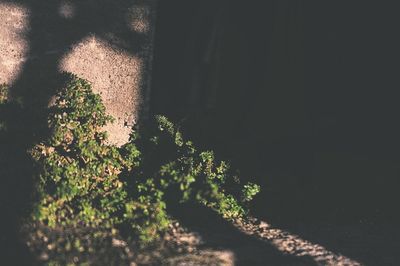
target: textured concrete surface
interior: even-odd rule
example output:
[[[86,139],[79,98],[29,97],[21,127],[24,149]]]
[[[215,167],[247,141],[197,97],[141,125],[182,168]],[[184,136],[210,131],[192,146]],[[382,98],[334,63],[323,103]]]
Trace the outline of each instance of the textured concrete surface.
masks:
[[[129,125],[133,125],[137,116],[141,101],[140,89],[143,65],[141,59],[130,54],[111,47],[100,39],[93,36],[83,40],[71,49],[62,59],[60,63],[60,71],[64,71],[74,73],[81,77],[90,81],[95,92],[100,93],[108,112],[117,120],[112,124],[107,126],[106,129],[112,138],[112,141],[121,144],[126,141],[131,129]]]
[[[0,83],[7,83],[9,84],[15,81],[20,73],[23,64],[26,59],[26,56],[28,45],[25,34],[28,29],[28,18],[29,14],[28,10],[21,5],[0,3],[0,77]]]
[[[128,139],[130,128],[142,112],[149,85],[149,72],[151,68],[155,0],[114,0],[63,0],[47,1],[23,0],[21,1],[0,1],[0,84],[5,83],[9,85],[14,96],[24,98],[35,108],[39,108],[37,102],[44,106],[58,88],[62,72],[71,72],[92,83],[94,91],[101,94],[109,114],[116,118],[115,123],[106,128],[110,134],[110,141],[117,144],[124,144]]]

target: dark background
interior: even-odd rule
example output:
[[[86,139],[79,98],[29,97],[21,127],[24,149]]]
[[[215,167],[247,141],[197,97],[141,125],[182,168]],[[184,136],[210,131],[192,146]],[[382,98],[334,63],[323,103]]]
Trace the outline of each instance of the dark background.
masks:
[[[264,1],[209,0],[201,1],[174,0],[160,1],[157,25],[151,111],[166,114],[182,125],[187,137],[194,139],[203,149],[214,149],[220,158],[230,160],[235,168],[240,169],[243,177],[261,184],[263,191],[254,204],[253,212],[277,221],[295,219],[382,219],[389,222],[396,218],[398,181],[400,173],[399,109],[398,46],[398,4],[393,1],[292,1],[286,0]]]

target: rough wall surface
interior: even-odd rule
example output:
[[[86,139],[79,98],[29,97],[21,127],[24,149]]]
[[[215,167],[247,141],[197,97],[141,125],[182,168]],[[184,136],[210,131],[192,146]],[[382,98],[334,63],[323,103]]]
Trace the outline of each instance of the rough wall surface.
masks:
[[[110,141],[117,144],[122,144],[128,140],[130,129],[143,111],[150,79],[148,77],[151,65],[156,0],[71,0],[39,1],[34,0],[16,1],[0,1],[0,84],[7,83],[15,96],[22,97],[36,106],[34,102],[46,102],[57,89],[63,72],[71,72],[92,83],[94,91],[101,94],[109,114],[116,118],[115,123],[107,127],[110,134]]]
[[[27,9],[20,5],[0,3],[0,77],[0,83],[7,83],[9,84],[13,82],[17,79],[23,64],[26,59],[26,54],[28,45],[25,37],[25,33],[28,28],[27,21],[28,13]]]

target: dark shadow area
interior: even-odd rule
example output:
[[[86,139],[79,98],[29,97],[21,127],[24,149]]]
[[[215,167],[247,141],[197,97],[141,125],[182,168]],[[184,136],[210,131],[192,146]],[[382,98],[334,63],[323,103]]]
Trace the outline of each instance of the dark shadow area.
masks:
[[[88,36],[95,35],[109,44],[140,58],[144,55],[145,35],[132,31],[126,23],[126,12],[133,4],[137,4],[142,1],[118,1],[112,0],[97,1],[87,0],[70,2],[74,7],[72,17],[67,19],[60,15],[60,7],[65,1],[36,1],[32,0],[10,1],[6,0],[2,3],[9,3],[21,5],[28,10],[27,29],[25,39],[29,47],[22,70],[17,79],[10,88],[11,103],[7,103],[0,106],[0,121],[7,126],[7,130],[0,133],[0,147],[1,205],[2,222],[1,233],[1,252],[5,254],[1,258],[3,263],[9,262],[13,265],[35,265],[25,247],[19,240],[19,230],[24,217],[30,213],[30,208],[34,195],[33,164],[27,151],[36,143],[47,136],[47,107],[50,99],[64,84],[67,77],[59,72],[60,61],[72,46]]]
[[[397,233],[387,234],[398,222],[398,194],[400,158],[400,126],[397,122],[400,108],[397,104],[399,81],[395,73],[399,59],[399,42],[395,33],[399,24],[396,3],[377,3],[373,1],[338,1],[332,2],[310,1],[240,1],[176,1],[160,2],[156,39],[156,47],[151,106],[152,113],[164,113],[181,123],[185,133],[204,149],[214,149],[217,155],[232,162],[233,167],[240,169],[243,177],[261,184],[262,190],[253,207],[253,213],[278,225],[296,231],[300,224],[334,228],[331,234],[339,237],[333,241],[329,235],[308,229],[303,231],[315,242],[348,256],[369,258],[369,247],[375,247],[376,258],[386,256],[386,250],[392,250],[399,239]],[[370,230],[385,236],[387,244],[378,246],[384,239],[375,241],[364,235],[360,221],[375,224]],[[345,235],[354,229],[358,233],[359,241],[354,243],[353,250],[342,248],[343,241],[350,241]],[[392,259],[400,261],[395,252],[391,252]]]
[[[29,216],[30,205],[32,201],[33,179],[32,181],[33,164],[27,152],[30,142],[26,135],[30,131],[26,131],[27,127],[32,127],[25,119],[29,114],[16,104],[0,104],[0,120],[1,124],[7,126],[6,130],[0,130],[0,144],[1,148],[0,155],[0,175],[2,183],[0,189],[0,208],[2,220],[0,234],[0,248],[2,263],[12,262],[15,265],[35,265],[26,247],[20,241],[19,232],[23,217]]]
[[[391,222],[381,221],[376,222],[368,220],[338,222],[334,220],[332,221],[310,221],[306,223],[300,223],[295,221],[286,223],[280,227],[288,230],[292,233],[300,236],[310,242],[318,244],[327,248],[331,251],[338,254],[342,254],[364,265],[398,265],[399,257],[397,253],[398,247],[397,243],[400,237],[400,232],[397,225]]]
[[[285,255],[270,244],[266,242],[245,234],[241,232],[230,223],[225,220],[219,215],[210,209],[200,205],[192,204],[178,204],[168,211],[186,227],[200,234],[205,242],[200,248],[211,248],[214,250],[229,250],[235,253],[235,265],[311,265],[318,265],[309,257],[296,257],[289,255]]]

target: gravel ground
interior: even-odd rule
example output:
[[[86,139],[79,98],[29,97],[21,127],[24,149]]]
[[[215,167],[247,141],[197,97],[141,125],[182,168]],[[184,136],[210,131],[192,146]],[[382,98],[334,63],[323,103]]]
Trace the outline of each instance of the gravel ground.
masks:
[[[241,231],[245,233],[268,242],[270,243],[283,253],[299,257],[307,256],[312,258],[318,265],[339,265],[358,266],[362,264],[352,259],[338,253],[333,252],[320,245],[306,240],[297,235],[291,233],[281,229],[272,227],[269,223],[252,218],[247,221],[241,221],[236,224]]]
[[[277,228],[266,222],[251,217],[245,220],[237,220],[232,223],[224,221],[223,225],[216,223],[215,228],[211,228],[207,225],[203,228],[192,226],[186,227],[175,221],[162,239],[152,246],[142,250],[132,241],[128,241],[122,236],[117,233],[104,233],[98,242],[92,238],[89,232],[82,231],[52,230],[39,226],[29,233],[28,246],[41,263],[48,262],[55,258],[64,262],[78,263],[87,261],[91,265],[233,265],[360,265],[398,265],[396,254],[389,244],[395,242],[393,238],[399,235],[386,235],[373,224],[335,226],[327,224],[300,225],[297,230],[302,232],[302,236]],[[327,231],[340,247],[340,252],[335,247],[331,249],[319,243],[308,240],[322,235],[327,236]],[[65,250],[66,245],[64,240],[77,233],[81,240],[81,250],[71,249]],[[384,241],[386,246],[377,247],[373,245],[380,245]],[[345,255],[341,252],[353,255]]]

